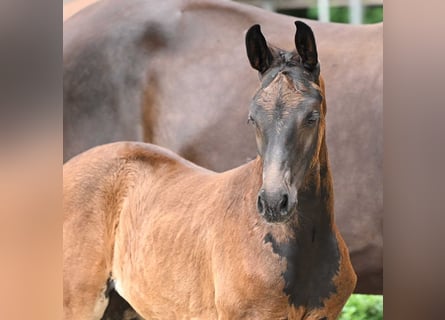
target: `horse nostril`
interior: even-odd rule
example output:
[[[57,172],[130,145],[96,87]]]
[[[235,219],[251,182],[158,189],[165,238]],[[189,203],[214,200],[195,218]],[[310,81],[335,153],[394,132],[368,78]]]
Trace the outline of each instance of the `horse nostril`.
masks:
[[[282,197],[281,202],[280,200],[279,208],[281,215],[286,215],[287,213],[288,199],[288,195],[286,194],[285,193]]]

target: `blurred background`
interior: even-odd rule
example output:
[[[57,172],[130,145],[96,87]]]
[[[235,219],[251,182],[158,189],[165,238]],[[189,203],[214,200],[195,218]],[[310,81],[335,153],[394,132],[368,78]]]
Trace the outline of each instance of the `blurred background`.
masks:
[[[334,22],[356,24],[366,24],[375,23],[383,21],[383,0],[237,0],[236,2],[244,3],[262,8],[267,10],[303,18],[307,18],[317,20],[324,22]]]
[[[325,22],[334,22],[356,24],[366,24],[375,23],[383,21],[383,0],[234,0],[234,1],[260,7],[267,10],[303,18],[318,20]],[[75,0],[63,0],[64,5]],[[84,2],[96,2],[93,0],[87,1]]]

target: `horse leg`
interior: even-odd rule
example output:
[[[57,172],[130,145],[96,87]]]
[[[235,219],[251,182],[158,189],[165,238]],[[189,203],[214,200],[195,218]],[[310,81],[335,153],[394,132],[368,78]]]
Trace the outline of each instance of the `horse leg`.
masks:
[[[90,320],[94,319],[99,320],[102,316],[107,306],[110,291],[113,287],[113,283],[110,278],[111,266],[112,245],[110,240],[105,241],[101,234],[106,233],[105,227],[100,223],[91,219],[74,219],[81,214],[72,214],[73,219],[65,219],[64,232],[63,286],[64,320],[86,319]],[[95,214],[88,217],[96,218]]]
[[[67,320],[85,319],[100,320],[108,304],[110,287],[110,281],[107,281],[108,275],[105,275],[101,277],[89,275],[91,276],[88,278],[84,278],[84,281],[76,281],[71,282],[64,279],[64,319]],[[74,276],[77,278],[79,273]]]

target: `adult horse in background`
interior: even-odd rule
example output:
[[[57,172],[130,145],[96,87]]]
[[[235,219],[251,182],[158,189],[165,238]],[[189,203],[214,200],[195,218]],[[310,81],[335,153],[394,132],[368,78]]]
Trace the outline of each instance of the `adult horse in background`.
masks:
[[[245,123],[244,106],[248,105],[258,79],[257,75],[246,67],[248,62],[244,56],[243,35],[250,25],[259,23],[270,36],[271,42],[283,48],[290,48],[291,42],[284,32],[295,18],[228,1],[163,1],[139,0],[117,1],[101,0],[78,13],[64,23],[64,160],[93,146],[119,140],[137,140],[150,142],[163,146],[200,165],[218,171],[234,167],[256,156],[254,137]],[[331,162],[336,193],[336,221],[350,250],[351,259],[358,276],[357,293],[382,293],[382,145],[382,24],[366,26],[327,24],[311,21],[311,25],[317,35],[323,74],[328,84],[326,90],[331,111],[328,124],[328,141],[331,148]]]
[[[347,249],[334,221],[332,184],[326,140],[326,102],[314,35],[305,23],[296,21],[295,50],[290,52],[268,45],[258,25],[252,26],[246,34],[247,55],[251,64],[261,74],[261,84],[250,105],[248,119],[255,131],[258,157],[246,164],[222,173],[216,173],[198,166],[163,148],[136,142],[120,142],[93,148],[70,160],[64,167],[64,319],[99,319],[106,307],[106,293],[112,282],[120,294],[146,319],[244,319],[335,320],[354,289],[356,280]]]

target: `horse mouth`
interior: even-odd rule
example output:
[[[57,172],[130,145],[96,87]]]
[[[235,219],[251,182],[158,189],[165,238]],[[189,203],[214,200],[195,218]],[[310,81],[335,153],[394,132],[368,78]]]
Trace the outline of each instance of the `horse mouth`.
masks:
[[[280,212],[269,212],[267,211],[263,214],[261,216],[267,223],[274,224],[283,224],[288,222],[295,215],[297,211],[297,207],[295,205],[289,212],[285,214],[281,214]]]

